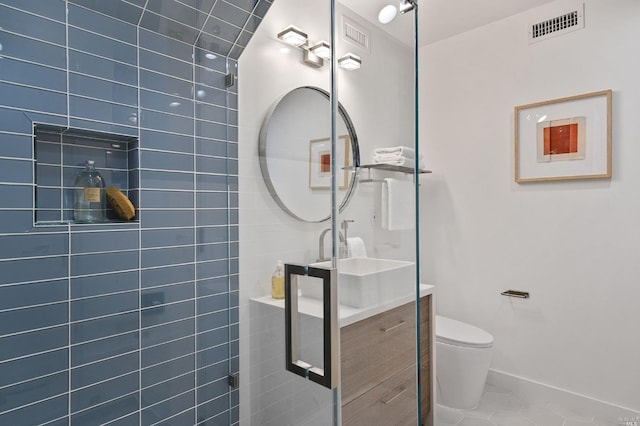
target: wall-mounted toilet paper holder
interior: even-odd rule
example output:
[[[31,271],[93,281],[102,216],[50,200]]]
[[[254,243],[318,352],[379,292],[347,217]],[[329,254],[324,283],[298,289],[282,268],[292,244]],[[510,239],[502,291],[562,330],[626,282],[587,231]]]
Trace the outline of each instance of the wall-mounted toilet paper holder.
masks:
[[[507,290],[502,292],[501,291],[501,295],[510,297],[523,298],[529,298],[529,292],[520,291],[512,290]]]

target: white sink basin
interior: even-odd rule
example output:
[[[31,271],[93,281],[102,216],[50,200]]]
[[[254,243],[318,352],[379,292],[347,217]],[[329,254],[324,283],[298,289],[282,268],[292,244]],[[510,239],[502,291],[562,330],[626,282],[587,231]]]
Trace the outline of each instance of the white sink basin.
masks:
[[[349,258],[338,261],[338,283],[339,301],[341,305],[346,305],[358,308],[363,308],[380,304],[411,293],[415,291],[415,264],[411,262],[385,259],[367,258]],[[299,281],[302,296],[318,299],[322,299],[322,288],[319,280],[306,278]],[[330,267],[332,262],[322,262],[309,265],[316,267]]]

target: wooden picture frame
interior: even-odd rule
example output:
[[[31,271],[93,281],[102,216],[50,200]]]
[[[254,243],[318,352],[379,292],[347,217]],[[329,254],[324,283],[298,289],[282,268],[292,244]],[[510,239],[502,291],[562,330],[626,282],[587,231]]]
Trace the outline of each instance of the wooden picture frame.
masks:
[[[314,189],[330,189],[331,185],[331,172],[330,168],[331,162],[331,138],[311,139],[309,147],[309,188]],[[336,152],[337,152],[337,159],[336,163],[339,171],[337,173],[337,182],[339,189],[346,189],[349,182],[349,171],[345,168],[351,165],[351,147],[349,135],[342,135],[338,137]]]
[[[611,178],[611,151],[612,139],[611,116],[612,90],[605,90],[585,94],[518,106],[514,110],[514,174],[516,183],[585,179]]]

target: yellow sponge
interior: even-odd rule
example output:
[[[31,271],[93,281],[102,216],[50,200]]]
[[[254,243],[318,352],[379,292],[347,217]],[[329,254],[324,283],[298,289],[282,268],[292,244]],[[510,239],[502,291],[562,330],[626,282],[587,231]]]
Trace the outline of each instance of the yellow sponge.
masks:
[[[109,203],[113,209],[121,219],[126,220],[131,220],[135,215],[135,208],[131,202],[119,189],[114,186],[111,186],[106,189],[106,198]]]

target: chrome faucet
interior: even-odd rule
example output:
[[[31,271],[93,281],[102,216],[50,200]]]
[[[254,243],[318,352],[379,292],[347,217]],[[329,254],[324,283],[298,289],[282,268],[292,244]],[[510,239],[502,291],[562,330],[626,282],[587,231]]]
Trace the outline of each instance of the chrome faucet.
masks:
[[[325,236],[327,232],[331,231],[331,228],[325,228],[320,235],[319,240],[319,256],[317,260],[319,262],[327,261],[331,259],[330,257],[325,257],[324,252],[324,242]],[[338,233],[341,244],[342,246],[342,244],[346,245],[346,241],[344,238],[343,234],[340,232]]]
[[[347,242],[347,237],[348,225],[349,223],[353,223],[356,221],[352,220],[343,220],[341,224],[341,227],[343,231],[344,235],[344,239],[345,245]]]
[[[343,230],[343,232],[338,232],[340,243],[340,257],[349,257],[347,242],[346,236],[347,238],[348,223],[355,222],[352,220],[345,220],[341,223],[341,227]],[[324,240],[326,235],[332,228],[325,228],[321,233],[319,237],[319,255],[317,261],[319,262],[326,261],[332,259],[329,257],[325,257],[324,250]]]
[[[351,257],[350,249],[349,247],[347,237],[348,239],[348,224],[354,222],[354,220],[343,220],[341,224],[341,227],[343,231],[344,236],[344,240],[342,246],[341,244],[342,253],[340,253],[340,257],[343,258],[347,258]]]

